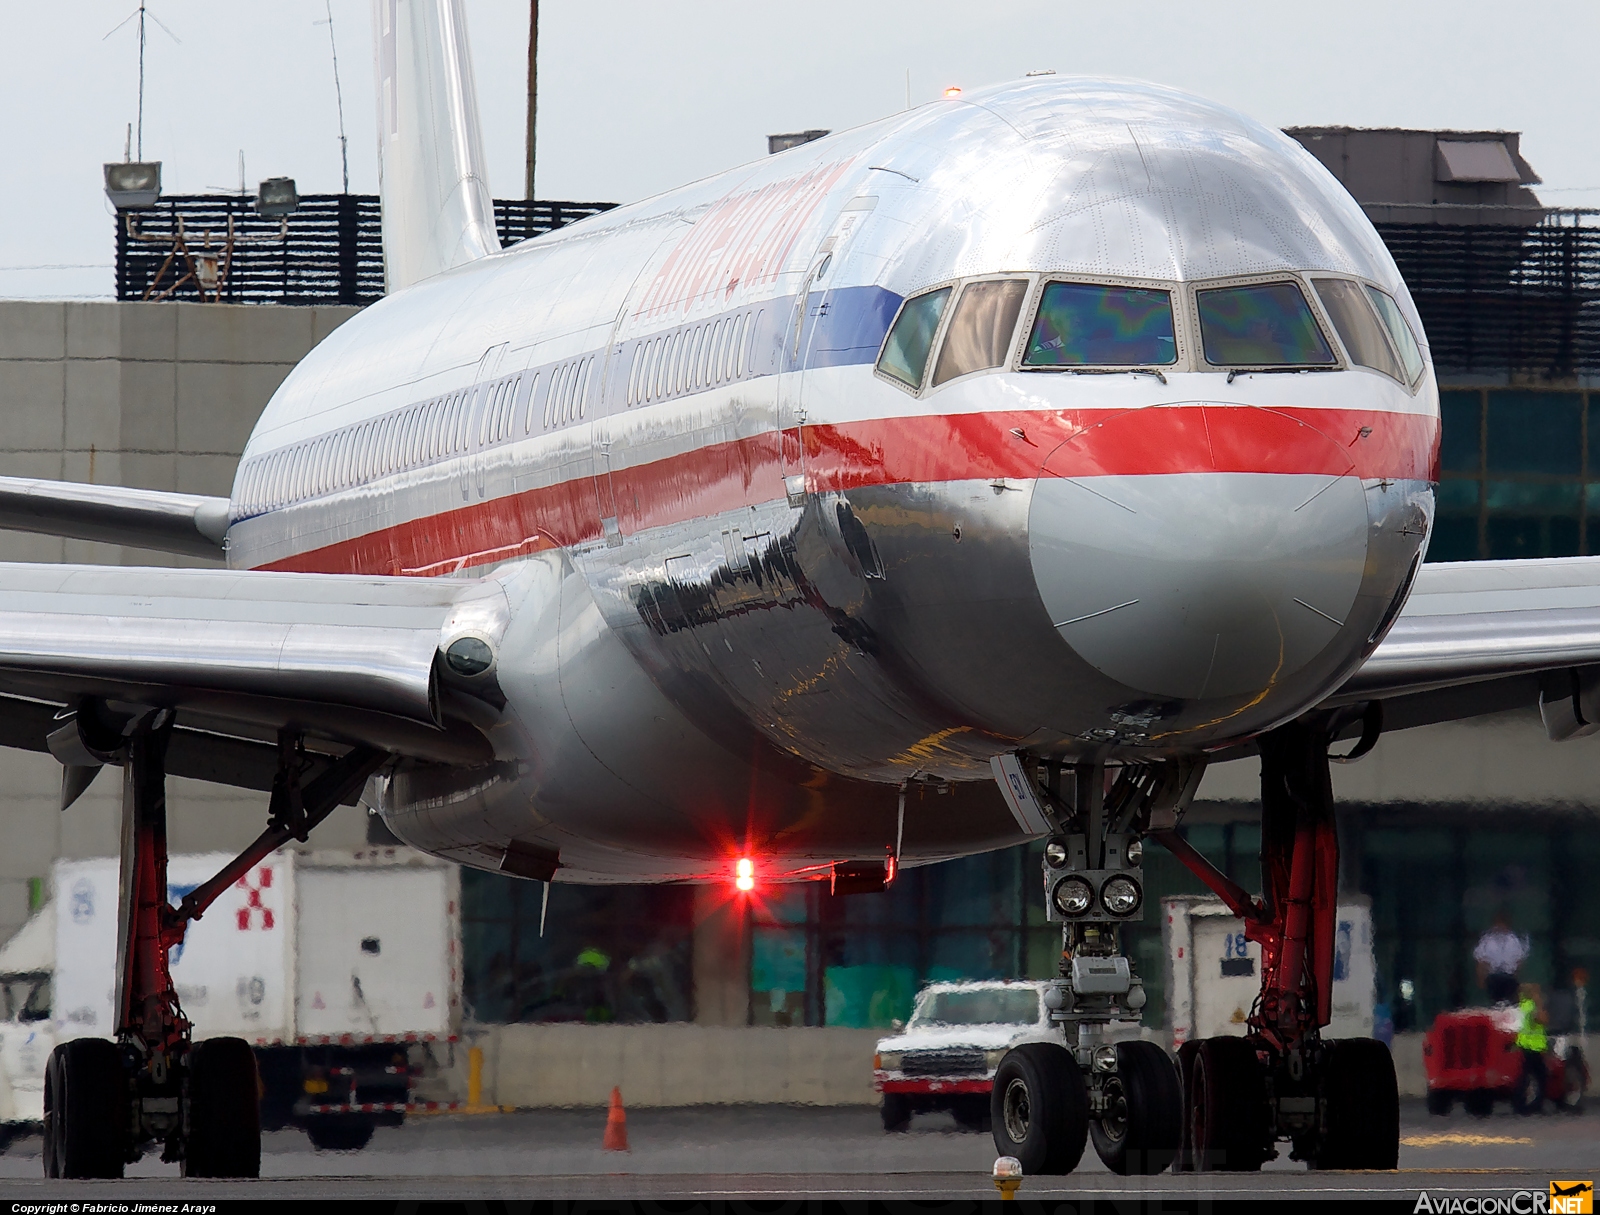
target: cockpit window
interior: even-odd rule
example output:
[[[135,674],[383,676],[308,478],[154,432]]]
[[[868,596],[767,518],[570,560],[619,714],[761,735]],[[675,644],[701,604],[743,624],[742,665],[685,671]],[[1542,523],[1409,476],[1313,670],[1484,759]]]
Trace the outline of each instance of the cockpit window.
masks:
[[[1020,310],[1028,285],[1027,279],[971,282],[962,292],[948,328],[932,380],[933,387],[968,373],[1001,366],[1005,363]]]
[[[1372,368],[1403,382],[1409,382],[1361,286],[1354,282],[1340,279],[1316,279],[1314,286],[1351,360],[1358,365]]]
[[[1023,359],[1023,367],[1036,367],[1171,365],[1177,359],[1170,295],[1163,290],[1075,283],[1053,282],[1046,285]]]
[[[920,387],[933,342],[942,314],[953,288],[944,287],[909,299],[904,304],[887,337],[877,365],[878,370],[915,389]]]
[[[1405,368],[1407,383],[1414,383],[1423,370],[1423,358],[1412,331],[1404,319],[1396,302],[1386,293],[1368,285],[1366,291],[1397,348]]]
[[[1204,290],[1196,292],[1204,357],[1209,364],[1221,366],[1310,366],[1335,364],[1334,354],[1321,331],[1300,288],[1292,281]]]

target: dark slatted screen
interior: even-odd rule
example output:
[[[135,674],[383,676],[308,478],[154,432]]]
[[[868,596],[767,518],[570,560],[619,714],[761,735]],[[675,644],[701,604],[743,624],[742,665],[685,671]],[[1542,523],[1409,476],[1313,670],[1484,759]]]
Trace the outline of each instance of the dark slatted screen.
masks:
[[[116,294],[123,301],[172,299],[298,305],[371,303],[383,295],[380,209],[375,195],[304,195],[296,212],[283,221],[256,215],[251,196],[198,195],[164,197],[154,209],[117,216]],[[616,204],[555,201],[496,200],[495,217],[502,246],[513,244],[612,208]]]

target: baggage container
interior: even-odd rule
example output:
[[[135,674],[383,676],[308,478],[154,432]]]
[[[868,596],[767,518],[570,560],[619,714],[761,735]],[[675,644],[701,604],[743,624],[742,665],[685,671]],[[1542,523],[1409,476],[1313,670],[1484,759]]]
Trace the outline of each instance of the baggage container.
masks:
[[[1260,985],[1260,945],[1246,939],[1244,922],[1234,916],[1220,899],[1209,896],[1174,896],[1162,899],[1162,928],[1167,970],[1167,1013],[1174,1049],[1187,1041],[1217,1036],[1242,1036]],[[1371,1037],[1374,1029],[1375,975],[1370,905],[1365,896],[1353,896],[1337,904],[1332,1020],[1323,1032],[1325,1038]]]
[[[302,1126],[319,1147],[350,1149],[363,1147],[377,1125],[397,1125],[415,1105],[410,1096],[426,1044],[453,1043],[460,1023],[459,870],[403,847],[348,851],[277,852],[253,868],[197,921],[169,957],[171,973],[196,1041],[215,1036],[239,1036],[254,1044],[262,1082],[262,1127]],[[51,1027],[55,1040],[113,1035],[118,863],[114,857],[56,862],[54,873],[54,955]],[[221,853],[170,857],[168,900],[175,903],[232,859]]]

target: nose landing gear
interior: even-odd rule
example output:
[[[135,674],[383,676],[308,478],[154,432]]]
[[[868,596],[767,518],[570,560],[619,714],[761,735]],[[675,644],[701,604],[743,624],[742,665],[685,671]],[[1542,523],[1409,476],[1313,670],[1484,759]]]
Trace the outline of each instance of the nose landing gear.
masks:
[[[1320,1169],[1395,1169],[1398,1161],[1398,1095],[1393,1062],[1384,1044],[1370,1040],[1324,1040],[1320,1030],[1330,1022],[1339,857],[1327,753],[1336,722],[1321,716],[1290,723],[1261,737],[1263,896],[1254,899],[1175,833],[1176,823],[1198,784],[1201,767],[1174,761],[1124,769],[1108,794],[1101,764],[1026,768],[1008,757],[995,765],[1009,796],[1034,799],[1017,810],[1024,821],[1047,821],[1057,831],[1045,847],[1047,915],[1064,923],[1061,972],[1044,997],[1066,1041],[1028,1046],[1033,1066],[1023,1066],[1020,1046],[1003,1058],[992,1097],[994,1137],[1001,1154],[1021,1158],[1025,1172],[1064,1172],[1077,1165],[1087,1129],[1102,1160],[1115,1172],[1254,1170],[1276,1156],[1279,1139],[1292,1142],[1291,1158]],[[1261,990],[1244,1035],[1188,1042],[1179,1050],[1177,1073],[1158,1045],[1136,1041],[1106,1042],[1107,1027],[1138,1021],[1145,993],[1118,941],[1120,925],[1138,919],[1143,895],[1139,861],[1143,837],[1161,842],[1244,920],[1246,935],[1262,946]],[[1057,1075],[1064,1066],[1076,1072],[1088,1098],[1081,1106],[1059,1093],[1071,1086]],[[1049,1122],[1019,1115],[1042,1102],[1051,1102]],[[1054,1071],[1034,1057],[1053,1051]]]
[[[44,1160],[46,1176],[58,1178],[117,1178],[154,1140],[163,1143],[163,1161],[181,1161],[184,1176],[253,1177],[260,1173],[260,1141],[257,1076],[253,1051],[243,1039],[220,1037],[195,1043],[168,969],[168,951],[183,940],[187,925],[260,860],[291,838],[300,838],[365,782],[387,757],[362,747],[331,763],[302,790],[305,756],[289,735],[281,743],[269,826],[248,849],[174,908],[167,900],[165,758],[173,727],[172,711],[144,709],[124,720],[118,734],[88,739],[89,728],[113,715],[87,706],[78,713],[77,726],[99,759],[123,764],[122,840],[118,908],[118,968],[114,998],[115,1040],[77,1039],[56,1046],[47,1063],[44,1098]]]
[[[1121,947],[1120,926],[1141,919],[1144,901],[1141,838],[1153,812],[1172,813],[1192,795],[1200,774],[1199,766],[1178,763],[1124,768],[1108,794],[1103,764],[1044,764],[1030,770],[1008,758],[998,769],[1006,787],[1017,797],[1031,799],[1024,813],[1056,829],[1046,846],[1044,873],[1047,917],[1062,924],[1063,942],[1059,974],[1043,996],[1063,1042],[1023,1044],[1006,1053],[996,1073],[990,1122],[999,1152],[1020,1159],[1025,1173],[1065,1173],[1075,1168],[1089,1139],[1106,1165],[1119,1174],[1155,1174],[1165,1169],[1179,1151],[1183,1108],[1179,1078],[1164,1050],[1151,1042],[1107,1040],[1106,1031],[1113,1026],[1138,1026],[1146,1000],[1143,984]]]

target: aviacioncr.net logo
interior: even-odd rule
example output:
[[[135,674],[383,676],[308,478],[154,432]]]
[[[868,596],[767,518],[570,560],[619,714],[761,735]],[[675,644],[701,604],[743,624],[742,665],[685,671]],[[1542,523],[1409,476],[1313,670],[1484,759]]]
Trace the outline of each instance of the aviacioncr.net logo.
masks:
[[[1501,1195],[1466,1195],[1430,1196],[1425,1190],[1420,1193],[1413,1209],[1413,1215],[1541,1215],[1593,1215],[1593,1181],[1552,1181],[1547,1190],[1523,1190]]]

